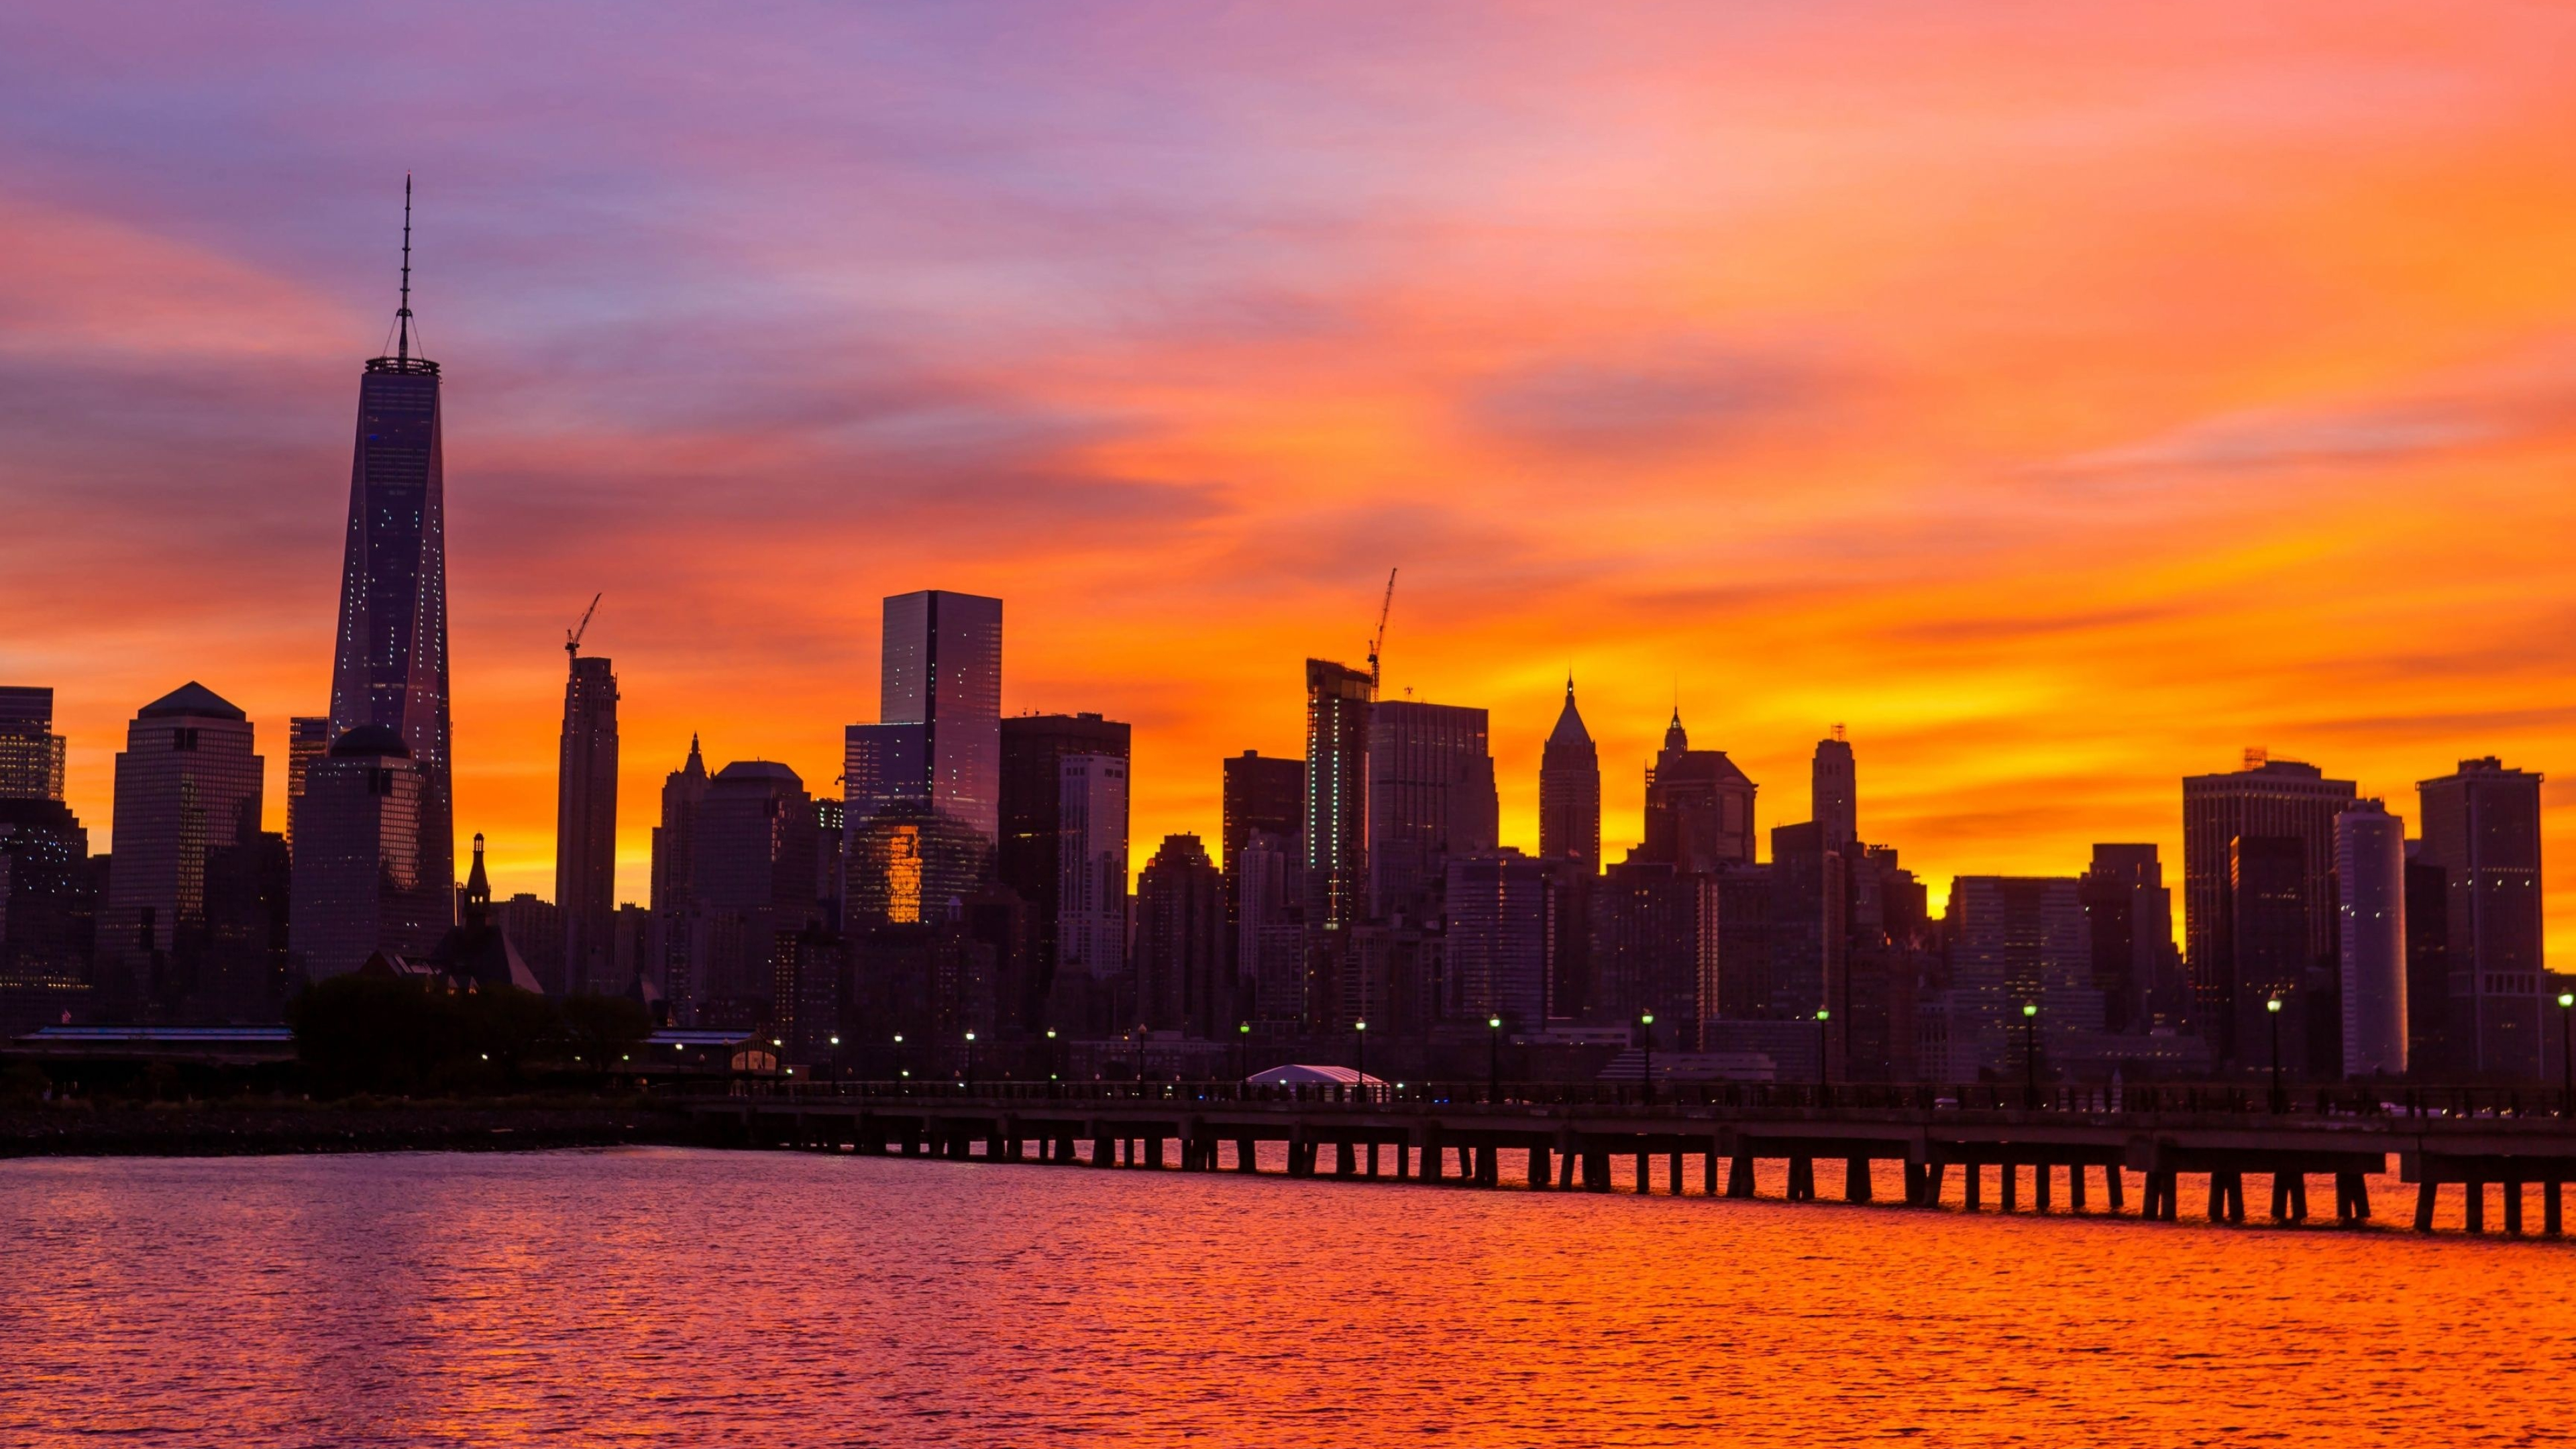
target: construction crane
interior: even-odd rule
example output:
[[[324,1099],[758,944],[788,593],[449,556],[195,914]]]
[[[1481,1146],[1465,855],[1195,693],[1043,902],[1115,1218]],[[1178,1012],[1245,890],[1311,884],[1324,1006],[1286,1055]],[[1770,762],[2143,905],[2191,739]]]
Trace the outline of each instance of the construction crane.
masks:
[[[1381,608],[1381,614],[1375,633],[1368,646],[1367,658],[1370,668],[1373,699],[1378,689],[1381,669],[1380,660],[1398,570],[1391,568]]]
[[[594,598],[576,628],[567,631],[567,641],[566,646],[568,658],[577,658],[579,645],[603,595],[595,593]]]

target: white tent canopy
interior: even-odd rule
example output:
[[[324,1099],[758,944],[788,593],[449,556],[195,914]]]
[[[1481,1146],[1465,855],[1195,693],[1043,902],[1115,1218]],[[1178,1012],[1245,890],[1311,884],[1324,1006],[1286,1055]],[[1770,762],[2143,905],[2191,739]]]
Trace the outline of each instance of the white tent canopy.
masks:
[[[1366,1076],[1349,1067],[1322,1065],[1288,1064],[1269,1069],[1245,1078],[1247,1086],[1304,1085],[1363,1085],[1382,1086],[1387,1084],[1375,1076]]]

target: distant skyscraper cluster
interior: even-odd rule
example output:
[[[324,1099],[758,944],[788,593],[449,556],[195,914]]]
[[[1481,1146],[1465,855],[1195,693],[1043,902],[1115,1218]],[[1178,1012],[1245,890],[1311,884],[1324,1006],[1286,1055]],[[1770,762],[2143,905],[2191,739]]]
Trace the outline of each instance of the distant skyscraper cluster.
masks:
[[[115,758],[114,854],[96,856],[63,799],[68,756],[49,688],[0,686],[0,1023],[12,1031],[69,1017],[271,1021],[302,983],[356,970],[561,993],[630,993],[671,1023],[769,1034],[792,1065],[924,1073],[1005,1072],[1207,1071],[1244,1044],[1337,1058],[1365,1035],[1375,1063],[1434,1064],[1514,1045],[1594,1053],[1609,1070],[1664,1072],[1779,1080],[1944,1080],[2051,1075],[2531,1078],[2557,1069],[2559,978],[2542,963],[2539,776],[2483,757],[2419,784],[2415,824],[2313,766],[2249,753],[2241,769],[2182,780],[2181,950],[2165,863],[2151,844],[2098,843],[2080,873],[1956,876],[1943,915],[1894,845],[1865,836],[1857,749],[1838,725],[1812,748],[1806,819],[1762,827],[1759,784],[1673,708],[1653,757],[1628,765],[1644,839],[1614,859],[1602,840],[1603,766],[1571,678],[1538,753],[1534,855],[1504,845],[1493,738],[1538,726],[1474,706],[1380,697],[1382,629],[1365,665],[1304,660],[1302,754],[1245,751],[1212,762],[1223,804],[1214,831],[1132,840],[1137,758],[1129,724],[1087,712],[1003,716],[1004,601],[936,588],[885,597],[876,717],[844,729],[838,796],[779,762],[689,752],[663,780],[645,905],[616,902],[619,677],[570,630],[558,761],[555,896],[493,900],[479,834],[466,883],[456,882],[440,366],[414,350],[407,201],[395,348],[362,369],[328,710],[287,724],[285,832],[262,831],[264,762],[245,712],[193,681],[140,707]],[[1301,697],[1282,668],[1281,714]]]

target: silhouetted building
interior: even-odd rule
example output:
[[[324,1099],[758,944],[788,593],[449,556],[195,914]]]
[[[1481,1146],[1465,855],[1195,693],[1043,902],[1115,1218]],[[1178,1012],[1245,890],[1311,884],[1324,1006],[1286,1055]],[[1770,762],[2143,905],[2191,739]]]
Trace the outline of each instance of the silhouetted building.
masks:
[[[560,982],[549,982],[550,989],[571,993],[605,993],[623,986],[614,975],[611,924],[615,903],[615,857],[619,752],[616,678],[609,658],[573,656],[570,663],[559,748],[556,884],[556,903],[562,914],[562,941],[555,949],[565,963]]]
[[[1767,864],[1731,863],[1712,873],[1718,897],[1718,938],[1713,962],[1714,978],[1702,983],[1702,1008],[1712,1017],[1730,1020],[1771,1019],[1775,1014],[1773,979],[1774,947],[1770,921],[1774,902],[1773,867]]]
[[[1235,992],[1224,967],[1222,875],[1197,835],[1169,834],[1138,877],[1135,905],[1135,976],[1139,1023],[1157,1030],[1177,1030],[1206,1040],[1231,1031],[1237,1017]]]
[[[652,933],[645,976],[661,991],[664,1004],[680,1021],[693,1020],[688,969],[696,908],[695,864],[698,815],[710,783],[697,736],[693,734],[690,750],[682,768],[668,773],[660,798],[661,823],[652,830],[650,901]]]
[[[1227,882],[1236,908],[1234,960],[1238,974],[1249,984],[1251,1019],[1276,1036],[1303,1023],[1307,1002],[1307,945],[1303,857],[1298,834],[1253,828],[1240,846]]]
[[[1091,713],[1068,715],[1026,715],[1001,720],[1000,832],[995,871],[999,879],[1027,904],[1033,945],[1032,1000],[1010,1004],[1015,1020],[1024,1025],[1041,1017],[1060,955],[1058,944],[1065,779],[1062,764],[1069,755],[1126,761],[1130,754],[1131,726]],[[1127,830],[1122,766],[1120,808],[1114,821],[1086,821],[1091,832],[1114,828],[1122,897]]]
[[[883,602],[880,721],[887,725],[920,725],[918,755],[888,757],[899,770],[881,773],[871,783],[870,810],[885,799],[919,800],[969,826],[990,845],[998,839],[1001,780],[1000,705],[1002,671],[1002,600],[939,589],[889,596]],[[856,817],[861,797],[854,772],[849,797]]]
[[[1453,1019],[1476,1024],[1498,1016],[1513,1031],[1540,1031],[1551,1015],[1551,977],[1556,964],[1561,871],[1582,868],[1578,859],[1542,860],[1508,848],[1453,860],[1447,863],[1445,956],[1449,988],[1446,1013]]]
[[[66,738],[52,731],[53,691],[50,687],[0,686],[0,800],[63,800],[65,784]]]
[[[1845,995],[1843,974],[1848,940],[1848,879],[1842,853],[1824,849],[1822,826],[1811,821],[1776,827],[1771,831],[1772,855],[1768,875],[1771,897],[1765,922],[1771,949],[1769,1015],[1782,1020],[1812,1020],[1818,1010],[1839,1008]],[[1839,1028],[1829,1039],[1839,1041]]]
[[[836,1065],[836,1041],[842,1029],[848,983],[848,953],[842,938],[818,924],[798,930],[777,932],[772,943],[771,1035],[779,1042],[784,1063],[808,1070]]]
[[[1498,845],[1498,802],[1488,739],[1486,710],[1406,701],[1378,701],[1372,713],[1369,754],[1368,856],[1374,917],[1437,930],[1441,919],[1440,895],[1448,859],[1492,852]]]
[[[328,755],[308,767],[297,827],[298,847],[294,855],[290,940],[308,978],[318,980],[357,969],[378,951],[400,958],[424,958],[441,940],[456,912],[453,887],[429,877],[420,860],[426,782],[399,734],[386,726],[362,725],[338,735]],[[115,876],[124,876],[121,846]]]
[[[698,1024],[750,1028],[769,1018],[775,937],[819,924],[813,885],[815,811],[795,771],[775,761],[730,763],[714,776],[698,809],[693,866],[696,916],[693,926],[690,997]]]
[[[1676,708],[1665,734],[1663,748],[1646,774],[1645,836],[1640,859],[1673,864],[1687,872],[1704,872],[1724,864],[1756,860],[1755,799],[1758,787],[1720,751],[1691,750]]]
[[[1366,1017],[1370,1009],[1365,980],[1350,949],[1350,935],[1366,912],[1370,719],[1374,688],[1369,672],[1310,658],[1305,664],[1307,711],[1303,842],[1306,926],[1309,934],[1305,1016],[1310,1026],[1341,1028]]]
[[[2185,956],[2195,995],[2190,1027],[2208,1040],[2214,1058],[2223,1061],[2240,1057],[2235,1034],[2241,990],[2240,973],[2232,955],[2235,934],[2229,915],[2233,843],[2242,836],[2297,839],[2303,859],[2300,890],[2304,920],[2305,960],[2327,960],[2334,947],[2337,926],[2330,906],[2334,816],[2356,799],[2353,782],[2325,779],[2316,767],[2292,761],[2267,759],[2258,751],[2248,751],[2244,770],[2183,779]]]
[[[2336,876],[2338,888],[2342,1067],[2346,1077],[2401,1075],[2407,1070],[2406,862],[2404,824],[2377,800],[2363,800],[2336,818]]]
[[[2423,838],[2417,859],[2446,871],[2449,1032],[2453,1068],[2481,1076],[2536,1077],[2543,1066],[2543,919],[2541,879],[2540,774],[2503,767],[2494,756],[2462,761],[2454,774],[2418,783]]]
[[[2421,840],[2406,841],[2405,896],[2408,1067],[2416,1078],[2439,1080],[2460,1072],[2450,1039],[2451,981],[2449,972],[2448,875],[2442,866],[2421,860]]]
[[[458,896],[457,924],[445,930],[426,954],[425,965],[429,975],[446,981],[452,989],[491,989],[505,987],[533,993],[546,989],[516,945],[504,917],[494,906],[483,859],[484,839],[479,833],[473,837],[471,864],[467,881]],[[559,916],[542,922],[550,939],[559,939]],[[387,951],[370,954],[369,965],[399,953]]]
[[[2138,1034],[2158,1028],[2178,1028],[2189,1016],[2188,991],[2172,939],[2170,892],[2162,882],[2157,846],[2146,844],[2096,844],[2080,889],[2091,945],[2091,983],[2103,996],[2105,1030],[2118,1034]]]
[[[2301,1079],[2311,1072],[2306,1045],[2318,1006],[2309,976],[2319,959],[2309,951],[2306,842],[2291,836],[2243,836],[2231,844],[2230,893],[2225,904],[2230,933],[2229,957],[2234,972],[2232,1055],[2219,1058],[2243,1068],[2271,1068],[2274,1035],[2281,1041],[2280,1069],[2288,1076]]]
[[[497,902],[489,901],[487,880],[486,909],[490,923],[501,928],[543,992],[559,996],[571,993],[566,954],[567,933],[564,913],[556,903],[524,891]]]
[[[92,998],[90,975],[98,904],[85,831],[72,811],[58,799],[0,795],[0,1037],[10,1037],[87,1012]]]
[[[984,837],[962,821],[920,802],[898,802],[847,828],[848,893],[845,899],[845,929],[853,935],[891,926],[933,926],[946,918],[949,903],[975,895],[985,889],[989,847]]]
[[[367,361],[361,381],[330,711],[333,741],[364,725],[392,730],[418,776],[416,869],[442,914],[452,909],[454,889],[448,636],[439,366],[411,353],[409,291],[409,199],[407,185],[402,294],[396,354]]]
[[[1811,817],[1819,827],[1823,849],[1840,853],[1857,843],[1856,766],[1854,752],[1837,725],[1832,736],[1816,744],[1811,765]]]
[[[1131,1011],[1118,1008],[1115,986],[1127,972],[1129,815],[1128,761],[1121,756],[1069,754],[1058,759],[1059,879],[1050,895],[1056,903],[1053,929],[1047,933],[1058,953],[1051,972],[1050,1016],[1061,1028],[1096,1033],[1123,1026]]]
[[[1601,779],[1597,750],[1577,710],[1573,679],[1569,674],[1561,713],[1543,747],[1539,775],[1539,855],[1548,861],[1571,861],[1596,873],[1601,863]]]
[[[102,957],[122,964],[113,979],[119,1004],[168,1006],[175,993],[171,970],[175,950],[205,925],[209,852],[226,847],[255,847],[261,824],[263,761],[254,751],[253,730],[242,711],[193,681],[144,707],[130,725],[127,749],[115,758],[114,822],[116,859],[99,945]]]
[[[284,834],[291,853],[293,842],[293,823],[303,794],[305,779],[311,765],[327,754],[331,738],[330,721],[327,716],[297,716],[290,718],[288,736],[287,801],[287,829]]]
[[[2072,1034],[2102,1029],[2101,996],[2090,987],[2091,955],[2077,878],[1962,876],[1954,880],[1947,923],[1951,943],[1948,1012],[1952,1064],[1972,1063],[1980,1070],[2016,1076],[2025,1072],[2025,1004],[2040,1007],[2034,1028],[2044,1055]]]
[[[1668,862],[1630,860],[1609,866],[1593,898],[1594,1017],[1605,1022],[1636,1024],[1648,1013],[1656,1018],[1658,1042],[1671,1049],[1695,1049],[1703,1019],[1714,1014],[1702,998],[1703,983],[1719,978],[1717,955],[1720,943],[1718,876],[1683,870]]]

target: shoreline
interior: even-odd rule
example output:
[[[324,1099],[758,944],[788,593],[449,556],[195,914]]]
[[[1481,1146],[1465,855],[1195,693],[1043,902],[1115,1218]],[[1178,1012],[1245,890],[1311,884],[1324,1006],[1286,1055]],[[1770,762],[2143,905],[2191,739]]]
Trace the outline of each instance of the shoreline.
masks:
[[[701,1145],[704,1136],[683,1114],[645,1103],[408,1103],[204,1102],[200,1103],[99,1106],[54,1104],[0,1108],[0,1159],[39,1157],[196,1157],[412,1151],[517,1151],[616,1145]]]

